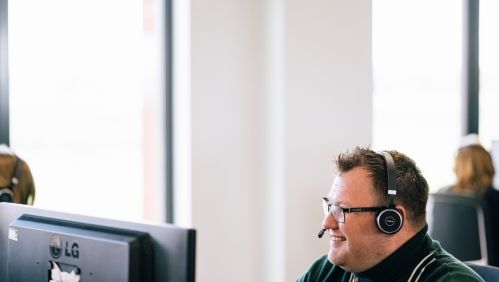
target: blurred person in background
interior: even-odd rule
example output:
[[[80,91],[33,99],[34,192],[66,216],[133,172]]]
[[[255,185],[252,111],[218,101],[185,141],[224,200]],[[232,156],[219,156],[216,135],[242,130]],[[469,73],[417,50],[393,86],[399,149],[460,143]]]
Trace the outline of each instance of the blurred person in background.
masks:
[[[33,205],[35,198],[35,187],[32,175],[27,163],[14,154],[10,148],[4,144],[0,144],[0,202],[12,202],[18,204],[24,204]]]
[[[461,194],[478,197],[483,201],[488,208],[490,216],[492,237],[497,239],[492,244],[493,254],[489,254],[489,264],[499,267],[499,191],[494,188],[493,183],[495,171],[490,153],[480,144],[478,135],[471,134],[463,137],[460,148],[458,150],[455,159],[454,171],[456,176],[456,181],[453,185],[440,189],[437,193],[448,193]]]

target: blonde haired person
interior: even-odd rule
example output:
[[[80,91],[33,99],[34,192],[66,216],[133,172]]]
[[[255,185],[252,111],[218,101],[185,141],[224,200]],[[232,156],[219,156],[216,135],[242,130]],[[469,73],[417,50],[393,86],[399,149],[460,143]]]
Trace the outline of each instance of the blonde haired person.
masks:
[[[457,179],[456,183],[450,187],[452,190],[458,192],[473,193],[479,196],[483,196],[489,189],[493,188],[493,182],[495,171],[492,161],[491,155],[479,144],[472,144],[459,149],[456,156],[454,169]]]
[[[33,205],[35,198],[35,187],[33,178],[28,164],[16,156],[9,147],[3,144],[0,144],[0,199],[8,198],[12,199],[14,203],[21,204],[26,204]],[[1,197],[3,193],[11,195],[7,197]],[[16,178],[16,172],[20,173]]]
[[[452,185],[441,189],[437,192],[441,194],[450,193],[461,194],[479,197],[489,209],[491,232],[493,238],[497,238],[495,242],[491,242],[494,252],[489,255],[489,265],[499,266],[499,191],[493,187],[493,183],[495,171],[490,153],[479,143],[477,134],[471,134],[464,137],[461,146],[458,150],[455,159],[454,171],[456,176],[456,182]]]

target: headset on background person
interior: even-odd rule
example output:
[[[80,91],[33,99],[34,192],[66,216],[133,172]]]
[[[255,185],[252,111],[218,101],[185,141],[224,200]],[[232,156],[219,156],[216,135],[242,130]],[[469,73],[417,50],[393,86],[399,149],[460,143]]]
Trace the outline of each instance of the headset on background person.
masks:
[[[0,202],[8,202],[12,203],[14,200],[13,188],[19,183],[19,180],[22,173],[23,161],[23,160],[18,157],[18,156],[14,154],[14,156],[16,159],[16,167],[14,170],[13,177],[12,175],[11,180],[9,186],[5,187],[0,187]]]

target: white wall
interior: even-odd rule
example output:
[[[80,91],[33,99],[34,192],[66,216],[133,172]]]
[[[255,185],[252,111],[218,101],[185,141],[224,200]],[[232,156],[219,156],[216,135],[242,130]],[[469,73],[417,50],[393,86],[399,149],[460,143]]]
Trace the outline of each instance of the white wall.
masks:
[[[330,173],[331,161],[335,154],[358,145],[368,145],[371,141],[372,90],[371,59],[371,1],[336,1],[286,1],[286,139],[286,171],[287,209],[292,211],[286,213],[287,231],[286,242],[287,257],[286,268],[286,281],[291,281],[298,275],[320,254],[329,251],[328,239],[318,240],[316,234],[321,227],[323,213],[319,203],[320,197],[328,193],[333,179]]]
[[[189,101],[191,106],[177,109],[177,132],[181,132],[184,139],[177,136],[177,148],[183,149],[175,156],[181,164],[176,173],[176,194],[178,198],[175,217],[179,225],[188,225],[197,229],[197,281],[294,281],[320,255],[328,251],[328,239],[317,240],[323,216],[319,198],[327,193],[333,180],[330,170],[332,158],[342,150],[371,143],[371,4],[367,1],[348,1],[221,0],[217,1],[191,0],[189,6],[182,1],[190,35],[185,41],[188,51],[178,62],[190,63],[176,83],[190,83],[175,94],[177,101]]]

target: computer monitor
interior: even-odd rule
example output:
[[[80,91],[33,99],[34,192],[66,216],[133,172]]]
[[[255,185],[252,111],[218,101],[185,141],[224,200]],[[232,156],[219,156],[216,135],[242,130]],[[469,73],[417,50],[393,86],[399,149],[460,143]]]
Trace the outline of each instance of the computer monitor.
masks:
[[[195,281],[195,252],[196,230],[183,228],[168,224],[137,223],[52,211],[23,205],[0,203],[0,281],[50,281],[55,276],[66,275],[83,281]]]

